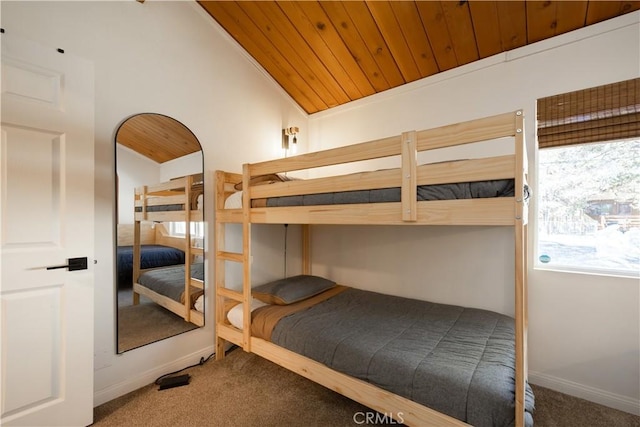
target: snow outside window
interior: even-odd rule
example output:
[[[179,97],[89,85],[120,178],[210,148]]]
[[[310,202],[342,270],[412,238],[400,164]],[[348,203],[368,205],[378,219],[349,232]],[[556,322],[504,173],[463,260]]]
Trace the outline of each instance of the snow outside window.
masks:
[[[539,150],[538,211],[537,267],[542,267],[628,275],[640,275],[640,139],[563,146],[556,148],[544,148]]]

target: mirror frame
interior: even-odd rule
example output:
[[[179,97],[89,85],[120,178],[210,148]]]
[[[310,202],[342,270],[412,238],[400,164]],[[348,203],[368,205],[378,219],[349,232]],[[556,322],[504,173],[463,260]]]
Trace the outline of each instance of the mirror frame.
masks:
[[[116,238],[114,242],[114,283],[116,322],[116,353],[120,354],[204,326],[204,296],[198,300],[201,310],[199,318],[195,312],[192,322],[185,322],[185,317],[190,317],[195,309],[187,310],[181,303],[166,300],[164,296],[146,292],[142,294],[133,291],[133,285],[139,291],[143,291],[133,278],[139,272],[133,260],[140,259],[142,244],[158,244],[163,246],[158,253],[159,258],[166,257],[167,261],[157,261],[176,264],[178,255],[174,248],[183,249],[183,257],[189,261],[181,265],[184,272],[191,270],[192,277],[194,272],[190,266],[195,264],[198,274],[202,274],[198,294],[203,294],[205,287],[204,249],[206,240],[204,222],[204,155],[202,146],[193,132],[181,122],[167,115],[156,113],[140,113],[129,116],[118,125],[114,137],[115,205],[114,221]],[[134,213],[134,188],[151,186],[184,178],[183,190],[186,196],[191,188],[197,188],[201,197],[194,198],[188,206],[201,212],[198,222],[202,224],[202,237],[196,239],[195,246],[189,233],[183,238],[171,236],[161,222],[139,220],[140,213]],[[148,158],[158,154],[157,173],[161,177],[155,182],[134,182],[131,186],[131,223],[121,223],[121,164],[118,153],[123,149],[132,151],[132,158],[138,155]],[[122,260],[134,264],[131,270],[131,289],[123,290],[119,279],[129,283],[127,273],[120,277]],[[164,163],[178,159],[186,159],[187,165],[176,164],[174,171],[164,174],[170,178],[163,178],[161,168]],[[122,332],[132,324],[147,331],[147,339]],[[200,152],[199,172],[192,173],[198,166],[186,156]],[[144,247],[146,267],[154,253],[153,249]],[[194,256],[202,259],[202,268],[191,261]],[[198,176],[197,187],[188,186],[194,176]],[[175,150],[176,146],[192,151],[185,154]],[[170,213],[165,221],[177,221]],[[150,327],[154,325],[162,324],[156,332]],[[124,302],[131,293],[131,305]],[[190,209],[182,209],[184,216]],[[136,151],[136,144],[143,146]],[[198,150],[194,150],[193,144],[197,144]],[[185,172],[178,173],[181,166]],[[136,127],[127,128],[127,123]],[[127,138],[126,145],[120,142]],[[132,245],[121,245],[122,241]],[[124,250],[118,246],[128,246]],[[192,279],[191,284],[199,284]],[[128,133],[123,136],[123,129]],[[190,294],[195,289],[192,285]]]

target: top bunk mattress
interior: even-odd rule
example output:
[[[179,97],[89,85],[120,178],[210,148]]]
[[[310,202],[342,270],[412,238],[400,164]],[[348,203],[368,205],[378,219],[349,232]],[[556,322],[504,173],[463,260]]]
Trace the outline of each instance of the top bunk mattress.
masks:
[[[277,207],[357,204],[395,202],[401,202],[401,191],[399,187],[391,188],[350,191],[339,191],[327,193],[274,197],[263,199],[252,199],[251,207]],[[503,179],[501,180],[494,180],[448,184],[428,185],[417,186],[417,201],[447,200],[504,197],[514,197],[514,179]],[[242,208],[242,192],[238,191],[226,199],[225,209]],[[528,195],[528,188],[525,187],[525,194]]]

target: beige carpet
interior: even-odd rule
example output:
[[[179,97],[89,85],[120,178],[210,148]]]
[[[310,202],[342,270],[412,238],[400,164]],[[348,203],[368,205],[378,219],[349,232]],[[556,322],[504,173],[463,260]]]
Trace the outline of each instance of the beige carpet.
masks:
[[[367,408],[257,356],[235,349],[223,361],[217,362],[212,359],[203,365],[184,371],[192,376],[190,385],[159,391],[157,386],[151,385],[97,407],[94,412],[94,426],[104,427],[115,426],[147,426],[152,427],[199,426],[355,426],[354,415],[359,412],[368,412]],[[534,387],[536,399],[535,425],[549,427],[640,427],[640,418],[632,415],[539,387]]]
[[[118,352],[123,352],[197,328],[194,324],[185,321],[179,316],[153,302],[145,296],[140,296],[140,305],[132,306],[133,297],[131,288],[123,290],[118,290]]]
[[[172,312],[154,303],[150,302],[134,306],[131,305],[118,308],[118,351],[121,352],[129,350],[188,331],[195,329],[197,326],[185,320]]]

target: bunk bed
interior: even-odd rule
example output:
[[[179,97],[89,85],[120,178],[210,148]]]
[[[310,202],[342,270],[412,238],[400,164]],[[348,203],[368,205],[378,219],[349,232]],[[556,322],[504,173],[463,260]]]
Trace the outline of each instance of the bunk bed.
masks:
[[[142,270],[181,264],[185,263],[184,244],[184,239],[170,236],[164,225],[146,222],[142,222],[140,228],[140,266]],[[133,232],[134,224],[118,224],[117,231],[116,268],[116,281],[118,289],[132,289],[133,283]]]
[[[406,424],[411,425],[510,425],[523,426],[532,424],[533,396],[527,382],[527,285],[526,281],[527,197],[527,164],[522,111],[518,111],[427,130],[406,132],[398,136],[282,159],[244,165],[242,174],[216,171],[215,266],[217,358],[223,358],[226,345],[233,343]],[[447,225],[503,226],[513,228],[515,244],[515,319],[483,310],[448,306],[361,291],[333,283],[321,290],[326,279],[311,275],[310,226],[314,224]],[[302,224],[303,275],[251,288],[251,224]],[[418,152],[429,157],[432,150],[488,141],[510,147],[510,154],[417,165]],[[399,156],[401,167],[301,180],[284,179],[289,172],[384,158]],[[428,350],[433,340],[450,343],[451,352],[441,352],[434,369],[401,371],[402,360],[411,360]],[[226,251],[225,224],[242,224],[243,244],[241,253]],[[243,264],[242,292],[227,287],[225,263],[236,262]],[[492,414],[470,415],[486,405],[487,395],[510,412],[489,420]],[[383,334],[419,337],[381,351],[375,340],[394,341]],[[470,188],[471,183],[487,183],[500,186],[476,198]],[[300,290],[300,281],[321,284],[302,297],[286,299]],[[430,335],[435,324],[444,324],[452,335]],[[467,383],[455,396],[463,396],[455,407],[447,406],[454,390]],[[398,372],[395,378],[412,378],[413,385],[397,383],[387,373]],[[440,185],[465,187],[462,193],[453,195]],[[403,328],[408,312],[419,314],[408,322],[419,329]],[[364,372],[358,367],[379,364],[382,371]],[[346,320],[334,321],[344,307],[349,307]],[[372,315],[389,314],[373,328]],[[467,338],[473,348],[453,339],[455,334]],[[426,348],[405,351],[420,341],[426,341]],[[471,353],[478,353],[476,361],[462,360]],[[345,193],[357,193],[355,199],[344,200]],[[382,201],[376,192],[393,193]],[[241,208],[233,204],[232,199],[241,199]],[[285,294],[272,295],[274,290],[284,290]],[[353,345],[337,349],[348,341]],[[334,319],[328,324],[318,319]],[[444,396],[447,402],[436,402]]]
[[[133,305],[139,304],[142,295],[199,327],[204,325],[203,301],[204,282],[203,249],[195,245],[189,232],[191,222],[203,222],[203,174],[196,174],[170,180],[161,184],[137,187],[134,192],[133,257]],[[143,224],[151,222],[159,225],[167,221],[185,222],[185,238],[172,238],[173,246],[178,247],[184,252],[184,263],[176,265],[145,269],[141,265],[143,242]]]

